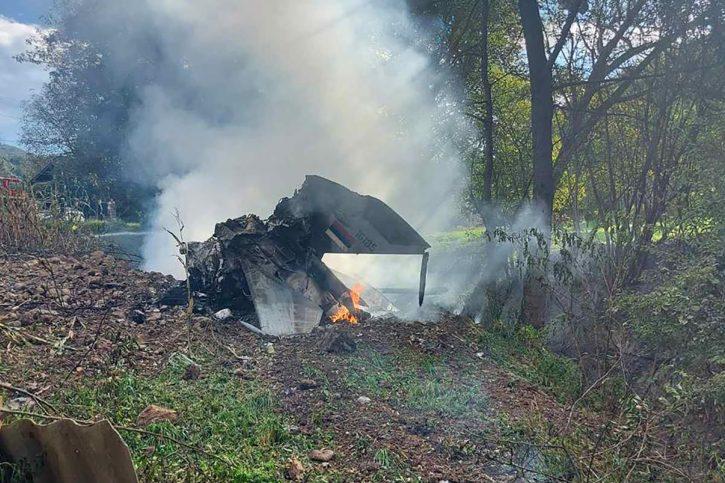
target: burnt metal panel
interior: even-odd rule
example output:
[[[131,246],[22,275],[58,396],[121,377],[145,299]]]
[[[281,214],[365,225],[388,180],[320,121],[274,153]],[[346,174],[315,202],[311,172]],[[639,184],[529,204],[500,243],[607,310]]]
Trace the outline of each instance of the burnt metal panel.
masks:
[[[423,254],[430,246],[417,231],[390,207],[375,197],[358,194],[337,183],[322,177],[309,175],[302,186],[288,202],[293,215],[299,217],[308,217],[313,220],[313,244],[321,253],[384,254]]]
[[[313,286],[307,285],[309,299],[302,292],[291,289],[290,285],[267,275],[256,263],[243,262],[244,271],[251,293],[260,328],[266,334],[278,336],[305,333],[309,332],[320,323],[323,313],[319,303],[313,300],[317,295]]]
[[[379,199],[358,194],[339,184],[319,176],[307,176],[301,188],[290,198],[282,199],[266,222],[255,215],[247,215],[217,224],[212,238],[202,243],[189,243],[187,259],[192,290],[206,294],[212,309],[231,308],[238,316],[249,317],[248,322],[257,323],[263,332],[274,335],[283,335],[308,332],[320,322],[325,311],[338,304],[346,305],[349,310],[356,310],[351,301],[348,287],[336,277],[321,260],[324,253],[380,254],[426,254],[429,244],[399,215]],[[421,273],[419,302],[422,300],[425,283],[425,257]],[[371,301],[379,293],[370,291]]]

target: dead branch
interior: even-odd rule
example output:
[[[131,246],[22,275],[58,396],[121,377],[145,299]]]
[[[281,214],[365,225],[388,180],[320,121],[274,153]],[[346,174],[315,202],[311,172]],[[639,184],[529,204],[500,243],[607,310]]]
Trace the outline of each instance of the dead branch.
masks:
[[[46,412],[49,408],[54,414],[59,414],[59,411],[50,403],[46,400],[35,394],[25,389],[11,385],[11,384],[1,381],[0,382],[0,388],[3,388],[7,390],[24,394],[29,397],[36,401],[40,407],[46,406],[45,407]]]
[[[54,342],[38,336],[29,333],[19,328],[6,325],[7,324],[0,323],[0,331],[4,331],[13,340],[17,342],[18,341],[16,337],[18,337],[22,340],[34,342],[34,343],[48,345],[52,347],[67,349],[72,351],[76,351],[80,349],[70,346],[65,346],[59,341]]]

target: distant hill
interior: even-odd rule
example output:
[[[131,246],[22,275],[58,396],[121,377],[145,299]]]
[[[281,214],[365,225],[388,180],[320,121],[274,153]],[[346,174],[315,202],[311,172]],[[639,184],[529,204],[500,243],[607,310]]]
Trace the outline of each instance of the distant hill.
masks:
[[[27,163],[29,160],[29,156],[27,152],[14,146],[0,143],[0,176],[22,176],[27,168]]]

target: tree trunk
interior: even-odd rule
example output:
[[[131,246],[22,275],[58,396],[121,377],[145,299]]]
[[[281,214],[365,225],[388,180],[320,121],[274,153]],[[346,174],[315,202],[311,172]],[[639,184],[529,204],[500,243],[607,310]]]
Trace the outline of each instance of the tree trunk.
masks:
[[[485,163],[483,199],[489,204],[492,199],[492,190],[494,167],[493,103],[492,96],[492,91],[489,73],[489,56],[488,37],[490,13],[491,9],[490,0],[482,0],[481,5],[481,72],[482,92],[484,97],[485,107],[485,111],[483,119],[484,149]]]
[[[531,124],[533,140],[533,196],[545,227],[550,227],[553,206],[554,186],[552,158],[552,132],[553,110],[552,77],[551,71],[548,66],[545,50],[543,34],[543,26],[536,0],[519,0],[519,11],[524,34],[529,70],[532,108],[531,115]]]
[[[532,109],[531,114],[531,125],[533,141],[533,198],[536,211],[540,218],[541,226],[548,236],[552,220],[554,188],[552,149],[553,100],[552,87],[552,74],[546,56],[543,33],[543,26],[536,0],[518,0],[519,10],[526,48],[529,71]],[[537,268],[532,268],[526,276],[522,305],[522,322],[538,327],[543,327],[548,321],[549,315],[547,295],[545,287],[546,274]]]

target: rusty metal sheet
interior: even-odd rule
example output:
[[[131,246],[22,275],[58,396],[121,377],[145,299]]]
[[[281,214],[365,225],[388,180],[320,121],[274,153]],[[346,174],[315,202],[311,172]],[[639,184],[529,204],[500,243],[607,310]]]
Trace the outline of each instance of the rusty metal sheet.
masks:
[[[28,420],[21,420],[0,428],[0,460],[14,465],[33,481],[37,483],[91,483],[96,482],[137,483],[138,479],[134,470],[129,449],[118,433],[106,419],[89,426],[82,426],[69,419],[63,419],[47,425],[40,425]]]

